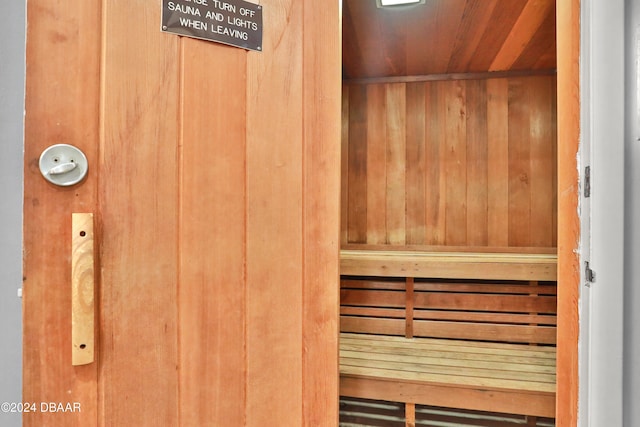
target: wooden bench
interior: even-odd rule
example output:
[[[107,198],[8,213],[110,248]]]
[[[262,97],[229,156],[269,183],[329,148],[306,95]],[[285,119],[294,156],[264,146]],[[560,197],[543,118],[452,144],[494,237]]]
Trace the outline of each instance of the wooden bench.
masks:
[[[351,246],[341,251],[341,298],[340,389],[342,396],[401,402],[406,404],[407,426],[415,422],[415,404],[517,414],[549,418],[555,417],[556,350],[557,258],[553,249],[528,249],[491,251],[457,248],[449,253],[426,248],[418,251],[405,248]]]

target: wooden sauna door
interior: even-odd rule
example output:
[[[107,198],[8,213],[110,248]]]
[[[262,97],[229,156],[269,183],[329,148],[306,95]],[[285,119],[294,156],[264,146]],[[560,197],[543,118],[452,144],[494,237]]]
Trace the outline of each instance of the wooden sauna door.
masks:
[[[338,409],[338,282],[340,90],[339,2],[264,1],[264,45],[260,53],[160,32],[160,1],[29,0],[28,9],[24,223],[24,402],[35,403],[35,410],[24,414],[24,426],[336,426]],[[71,218],[73,213],[94,213],[96,250],[96,361],[86,366],[71,366]],[[89,161],[89,175],[83,182],[71,187],[57,187],[45,182],[38,169],[38,157],[45,148],[61,142],[81,147]],[[80,404],[80,410],[44,410],[42,403]]]

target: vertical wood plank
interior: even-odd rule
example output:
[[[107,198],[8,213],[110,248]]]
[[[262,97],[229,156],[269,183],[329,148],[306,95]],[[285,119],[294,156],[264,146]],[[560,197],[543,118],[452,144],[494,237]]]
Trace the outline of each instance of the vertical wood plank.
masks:
[[[349,105],[349,94],[350,86],[343,83],[342,88],[341,140],[341,188],[340,192],[341,196],[341,212],[340,241],[342,245],[348,243],[348,233],[349,225],[348,221],[349,181],[349,130],[350,126]]]
[[[349,130],[348,171],[348,184],[349,188],[348,199],[348,243],[366,243],[367,239],[367,203],[366,199],[367,193],[367,118],[367,91],[364,85],[355,85],[350,88],[349,114],[350,120]]]
[[[178,228],[178,198],[179,82],[180,68],[179,37],[159,33],[160,10],[154,2],[138,0],[129,2],[103,2],[104,43],[102,78],[102,145],[99,169],[103,234],[103,273],[101,327],[101,384],[102,402],[101,425],[176,425],[178,421],[177,334]]]
[[[445,156],[445,140],[442,136],[445,128],[445,82],[425,83],[425,114],[427,118],[426,129],[426,139],[425,143],[427,170],[427,186],[425,198],[426,204],[426,245],[440,245],[445,244],[446,208],[446,171],[443,160]]]
[[[557,76],[552,88],[553,92],[553,97],[551,105],[552,107],[552,113],[553,121],[551,124],[551,132],[555,139],[555,148],[553,151],[552,165],[553,163],[553,195],[552,224],[552,240],[556,248],[558,245],[558,218],[559,214],[558,203],[558,182],[559,156],[558,125],[558,81]]]
[[[223,425],[245,425],[245,346],[244,342],[245,314],[244,247],[245,237],[245,190],[246,52],[225,46],[184,38],[182,61],[182,124],[180,196],[180,234],[179,323],[180,422],[186,426]]]
[[[473,246],[486,246],[488,242],[488,147],[487,112],[487,100],[486,81],[468,80],[466,84],[466,104],[467,108],[466,123],[467,169],[466,183],[467,191],[467,244]]]
[[[304,138],[303,163],[305,168],[303,178],[303,296],[302,306],[303,322],[302,360],[303,366],[303,378],[302,401],[303,414],[302,427],[332,427],[338,424],[339,402],[339,372],[338,349],[339,325],[339,207],[340,175],[337,166],[340,160],[340,98],[341,68],[339,28],[339,2],[304,2],[303,108]]]
[[[531,96],[530,100],[531,110],[531,147],[530,165],[531,175],[531,229],[530,246],[550,247],[556,245],[553,239],[554,181],[554,151],[556,151],[556,137],[550,124],[555,120],[552,103],[555,103],[554,93],[555,79],[547,76],[531,78]]]
[[[299,426],[303,424],[302,402],[303,390],[302,362],[303,324],[302,306],[303,302],[303,187],[302,183],[305,169],[303,154],[303,52],[302,43],[304,7],[302,2],[290,0],[270,1],[263,11],[265,22],[269,22],[269,31],[264,39],[263,50],[259,55],[249,55],[247,61],[247,124],[246,155],[247,185],[246,254],[247,312],[246,343],[247,347],[246,424],[254,426],[276,425],[283,426]],[[277,99],[277,108],[272,107]]]
[[[466,176],[467,166],[466,123],[465,86],[464,81],[452,81],[447,84],[445,92],[446,100],[445,132],[446,150],[444,157],[444,168],[446,172],[446,245],[465,245],[467,241],[467,235]]]
[[[390,111],[391,106],[387,104],[385,85],[367,85],[367,135],[366,148],[367,152],[366,179],[366,201],[367,205],[366,214],[366,244],[382,244],[387,243],[387,195],[386,191],[387,175],[387,115]]]
[[[579,329],[580,262],[577,250],[580,236],[580,220],[578,214],[578,202],[579,198],[577,158],[580,136],[580,0],[557,2],[557,21],[558,71],[557,75],[558,99],[558,283],[558,337],[557,360],[556,422],[558,427],[569,427],[578,425],[578,400],[580,383],[578,375],[579,361],[578,345]]]
[[[425,180],[427,167],[426,163],[425,140],[425,123],[428,117],[425,111],[425,83],[411,83],[406,85],[406,117],[407,127],[406,136],[407,140],[406,145],[406,244],[425,244],[426,214],[426,184]]]
[[[407,403],[409,402],[405,403],[405,423],[406,427],[415,427],[416,425],[416,417],[415,404],[413,403]]]
[[[100,51],[101,2],[97,0],[73,0],[62,2],[32,0],[27,3],[27,52],[25,115],[23,275],[23,402],[79,402],[83,411],[64,414],[38,411],[23,414],[23,426],[28,427],[59,427],[96,425],[98,417],[98,364],[73,367],[71,355],[71,267],[69,253],[71,242],[71,212],[97,212],[97,168],[91,169],[85,181],[71,188],[54,187],[42,178],[38,166],[39,156],[44,149],[55,143],[69,143],[83,150],[92,166],[97,163],[99,134]]]
[[[509,246],[530,246],[531,224],[530,220],[531,210],[531,191],[530,182],[531,178],[530,161],[530,141],[531,137],[530,122],[529,90],[525,78],[515,78],[509,80],[509,117],[508,121],[509,133]]]
[[[509,238],[509,207],[508,203],[509,197],[509,147],[508,124],[508,79],[487,79],[487,122],[488,144],[488,246],[508,246]]]
[[[414,277],[406,277],[405,280],[405,338],[413,338],[414,330],[414,302],[415,298],[414,289]]]
[[[406,177],[406,108],[405,83],[386,84],[387,116],[387,136],[386,140],[387,156],[387,176],[385,192],[386,196],[386,231],[388,243],[402,245],[406,243],[405,221],[406,201],[405,197]]]

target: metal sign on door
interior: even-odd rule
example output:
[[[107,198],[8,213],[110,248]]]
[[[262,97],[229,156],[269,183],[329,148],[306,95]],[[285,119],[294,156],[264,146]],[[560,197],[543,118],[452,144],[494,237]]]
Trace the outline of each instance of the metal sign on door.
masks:
[[[263,27],[262,22],[262,6],[241,0],[175,0],[171,1],[163,0],[162,23],[162,31],[226,44],[250,50],[261,51]]]

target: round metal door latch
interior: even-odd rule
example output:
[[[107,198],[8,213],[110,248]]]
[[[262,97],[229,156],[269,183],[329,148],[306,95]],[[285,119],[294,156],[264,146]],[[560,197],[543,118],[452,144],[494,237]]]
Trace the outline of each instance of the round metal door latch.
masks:
[[[86,157],[83,152],[74,146],[66,144],[58,144],[49,147],[41,154],[39,162],[40,171],[46,180],[58,186],[70,186],[78,183],[84,179],[88,170],[88,162]]]

